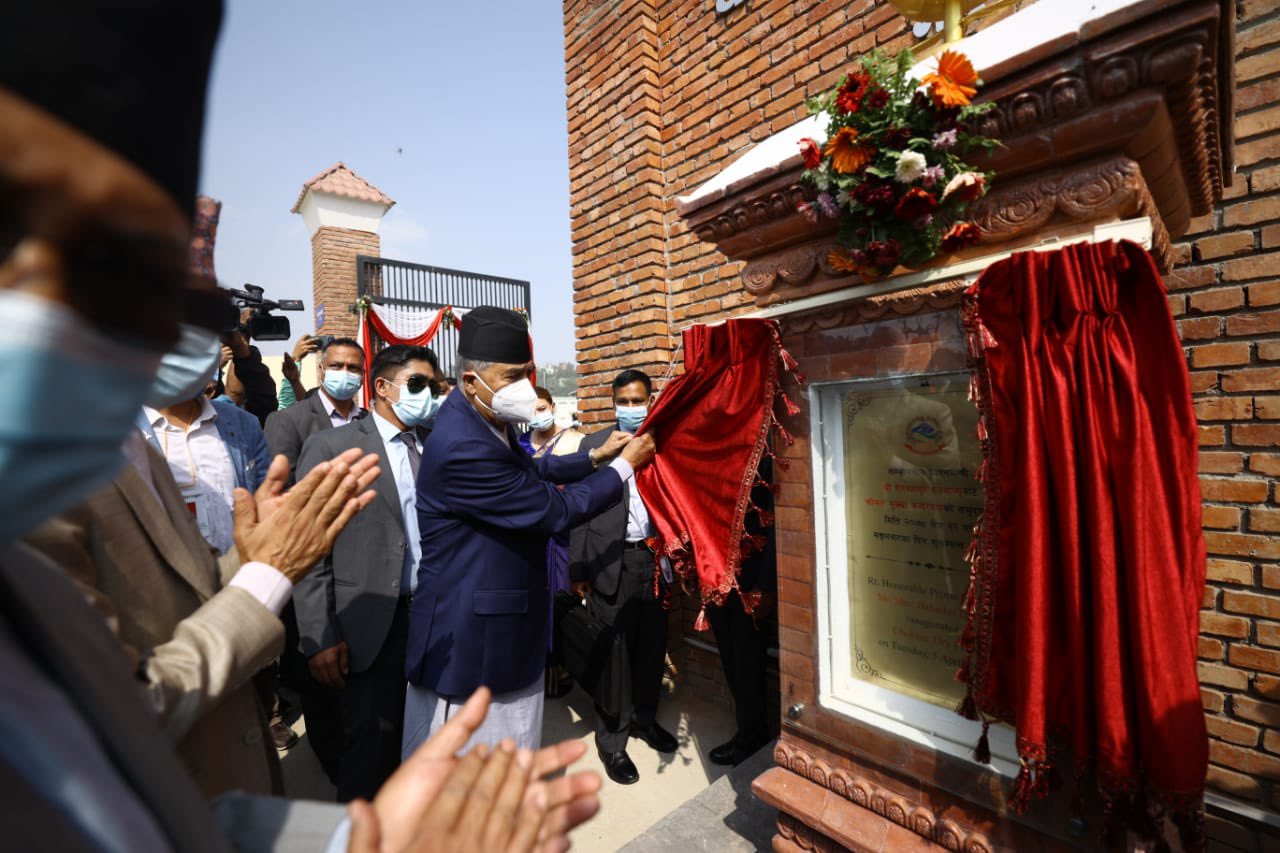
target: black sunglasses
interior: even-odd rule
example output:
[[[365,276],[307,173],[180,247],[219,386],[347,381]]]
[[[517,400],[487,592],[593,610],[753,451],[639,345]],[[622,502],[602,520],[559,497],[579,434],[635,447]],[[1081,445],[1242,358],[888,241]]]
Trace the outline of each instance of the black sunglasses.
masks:
[[[405,386],[408,391],[415,394],[420,393],[426,389],[430,389],[433,396],[438,396],[441,390],[440,384],[435,380],[421,374],[414,374],[405,379]]]

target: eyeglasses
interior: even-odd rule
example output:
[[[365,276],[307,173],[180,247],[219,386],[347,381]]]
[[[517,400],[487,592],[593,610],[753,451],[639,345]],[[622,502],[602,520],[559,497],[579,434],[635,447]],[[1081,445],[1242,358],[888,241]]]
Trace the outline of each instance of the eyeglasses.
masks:
[[[421,393],[423,390],[430,389],[432,396],[439,396],[442,390],[442,387],[439,382],[422,374],[413,374],[405,379],[403,383],[408,391],[415,394]]]

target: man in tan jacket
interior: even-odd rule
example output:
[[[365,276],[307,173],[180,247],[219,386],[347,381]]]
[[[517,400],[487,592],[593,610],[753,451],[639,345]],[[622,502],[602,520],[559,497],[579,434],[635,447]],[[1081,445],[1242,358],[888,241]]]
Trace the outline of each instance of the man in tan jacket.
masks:
[[[186,507],[163,458],[136,435],[129,436],[131,461],[107,488],[33,532],[26,541],[58,565],[85,590],[119,638],[146,689],[146,695],[189,772],[207,797],[237,789],[258,794],[282,793],[279,767],[264,711],[250,679],[282,651],[284,625],[246,589],[224,585],[240,566],[234,549],[221,562],[225,577]]]

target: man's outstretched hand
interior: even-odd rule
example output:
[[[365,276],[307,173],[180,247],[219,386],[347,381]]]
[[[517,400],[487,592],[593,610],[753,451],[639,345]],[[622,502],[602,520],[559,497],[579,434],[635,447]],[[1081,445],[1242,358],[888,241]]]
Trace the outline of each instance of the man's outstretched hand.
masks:
[[[377,454],[362,455],[360,450],[353,448],[327,462],[319,464],[289,490],[284,490],[289,471],[288,459],[281,454],[274,458],[260,488],[252,496],[246,489],[236,488],[234,494],[234,540],[242,560],[264,562],[281,572],[295,584],[332,548],[334,542],[351,518],[373,500],[376,494],[368,488],[380,474]]]
[[[656,444],[651,434],[646,433],[637,437],[633,437],[622,450],[621,457],[631,465],[634,470],[639,470],[651,462],[656,452]]]
[[[404,853],[408,851],[562,851],[568,848],[567,832],[596,814],[601,780],[597,773],[587,771],[545,780],[581,758],[587,747],[580,741],[567,741],[535,752],[516,751],[508,740],[493,751],[481,745],[460,759],[457,755],[485,719],[491,696],[483,687],[443,727],[400,766],[370,804],[357,800],[351,804],[352,831],[347,853]]]

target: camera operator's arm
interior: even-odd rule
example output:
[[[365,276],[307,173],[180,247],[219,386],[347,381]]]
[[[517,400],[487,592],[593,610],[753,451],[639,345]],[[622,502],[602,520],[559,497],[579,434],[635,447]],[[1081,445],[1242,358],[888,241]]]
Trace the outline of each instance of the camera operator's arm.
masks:
[[[226,340],[232,351],[232,364],[235,376],[244,388],[244,409],[257,417],[264,426],[268,415],[277,410],[278,406],[275,383],[257,348],[250,346],[246,337],[241,331],[237,330],[230,333]]]
[[[304,334],[295,345],[292,354],[284,354],[281,368],[284,379],[281,383],[278,399],[280,409],[287,408],[306,396],[307,392],[301,381],[299,363],[309,354],[318,350],[319,341],[315,336]]]

